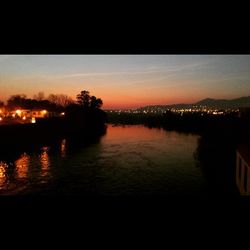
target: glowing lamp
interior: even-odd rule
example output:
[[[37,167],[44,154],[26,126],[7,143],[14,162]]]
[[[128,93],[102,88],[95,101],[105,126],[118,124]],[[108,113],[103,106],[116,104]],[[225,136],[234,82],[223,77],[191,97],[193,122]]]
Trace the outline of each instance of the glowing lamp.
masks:
[[[43,110],[42,112],[44,115],[47,114],[47,110]]]
[[[26,120],[26,116],[25,116],[21,119]]]
[[[22,112],[21,110],[16,110],[17,115],[19,115],[20,116]]]
[[[0,121],[2,121],[2,117],[0,117]]]
[[[33,117],[32,116],[31,123],[36,123],[36,119]]]
[[[63,112],[60,114],[63,116],[66,114]]]

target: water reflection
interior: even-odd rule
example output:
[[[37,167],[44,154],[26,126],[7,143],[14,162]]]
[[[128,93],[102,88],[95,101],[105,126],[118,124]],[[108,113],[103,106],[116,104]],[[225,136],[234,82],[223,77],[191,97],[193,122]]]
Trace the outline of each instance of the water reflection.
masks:
[[[5,170],[6,170],[7,164],[1,161],[0,164],[0,189],[2,189],[6,181],[6,177]]]
[[[66,139],[63,139],[61,143],[61,155],[62,157],[66,157]]]
[[[30,161],[30,156],[25,153],[23,153],[19,159],[15,161],[15,162],[17,177],[18,178],[22,179],[23,178],[27,178],[28,169]]]
[[[0,190],[2,191],[6,190],[7,191],[12,191],[16,189],[20,186],[24,185],[28,177],[28,172],[30,164],[30,157],[28,154],[24,153],[16,160],[14,159],[11,161],[0,161]]]
[[[97,145],[100,141],[101,137],[106,133],[107,127],[105,126],[101,131],[94,131],[94,134],[81,133],[64,137],[56,138],[53,137],[47,138],[42,137],[29,139],[21,141],[14,140],[7,140],[5,141],[1,140],[0,145],[0,194],[16,194],[28,192],[28,193],[41,188],[43,189],[61,178],[65,178],[65,180],[70,181],[68,174],[71,174],[71,170],[69,167],[73,162],[67,163],[68,159],[74,159],[74,156],[86,151],[89,145]],[[75,170],[72,173],[73,176],[75,174]]]
[[[39,157],[41,165],[42,171],[41,170],[41,175],[42,177],[46,177],[50,175],[50,171],[49,173],[50,167],[50,163],[48,151],[49,151],[49,147],[42,147],[42,152]]]
[[[14,183],[16,186],[15,190],[21,190],[17,187],[23,187],[31,193],[35,191],[74,194],[78,193],[114,195],[127,194],[193,194],[199,195],[203,192],[204,184],[202,173],[199,168],[195,168],[195,162],[193,158],[193,153],[197,146],[197,136],[181,134],[176,132],[169,132],[162,129],[151,129],[141,126],[117,126],[115,127],[109,126],[108,132],[104,137],[100,136],[68,136],[64,138],[44,142],[28,149],[24,148],[16,158],[12,160],[12,164],[5,160],[2,160],[0,171],[0,182],[2,189],[2,194],[9,188],[6,183]]]
[[[124,194],[129,195],[144,194],[171,195],[179,194],[183,195],[188,194],[197,195],[201,195],[205,187],[201,171],[195,167],[195,162],[192,155],[197,145],[198,136],[183,134],[176,132],[170,132],[163,129],[152,129],[139,125],[132,125],[130,126],[110,126],[107,134],[103,139],[101,152],[99,152],[98,159],[95,163],[100,166],[98,175],[99,177],[99,182],[97,186],[98,192],[102,194],[113,194],[117,195]]]

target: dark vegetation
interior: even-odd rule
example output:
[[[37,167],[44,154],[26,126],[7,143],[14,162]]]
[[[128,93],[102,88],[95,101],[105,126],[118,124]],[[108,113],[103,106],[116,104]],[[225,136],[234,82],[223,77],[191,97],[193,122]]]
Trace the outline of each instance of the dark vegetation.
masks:
[[[61,95],[50,95],[50,99],[54,101],[44,100],[35,100],[27,99],[23,96],[14,96],[9,99],[8,106],[12,104],[14,108],[40,108],[59,112],[64,111],[66,115],[59,117],[53,117],[37,119],[35,124],[28,123],[26,124],[0,125],[0,161],[6,163],[6,170],[7,180],[12,180],[15,168],[14,162],[25,152],[29,153],[27,154],[41,152],[42,148],[46,146],[47,147],[54,151],[60,152],[62,142],[65,138],[65,145],[66,151],[75,151],[80,149],[93,143],[97,143],[106,132],[106,113],[100,109],[102,105],[102,100],[90,95],[88,91],[82,91],[77,97],[77,102],[74,102],[65,96]]]
[[[5,152],[8,147],[17,147],[21,148],[25,145],[39,145],[46,141],[68,137],[84,138],[90,138],[101,135],[105,129],[106,115],[104,111],[100,109],[102,105],[102,100],[94,96],[90,96],[88,91],[82,91],[77,97],[77,102],[75,102],[66,96],[62,95],[50,95],[48,100],[42,100],[42,95],[40,94],[40,99],[28,99],[23,95],[15,95],[10,98],[7,103],[7,107],[27,109],[37,108],[46,109],[50,111],[59,111],[57,112],[65,111],[65,115],[60,117],[50,117],[45,119],[41,118],[40,120],[39,117],[34,125],[30,123],[26,124],[0,125],[0,135],[1,139],[0,146]]]
[[[163,114],[150,114],[136,113],[138,114],[124,113],[108,113],[108,122],[114,124],[142,124],[149,127],[160,127],[164,128],[168,130],[176,130],[182,132],[201,134],[209,131],[214,128],[217,131],[222,128],[225,129],[230,129],[238,123],[238,116],[234,113],[229,115],[221,116],[208,115],[200,113],[184,113],[183,115],[169,111]]]
[[[69,96],[61,94],[50,94],[46,99],[45,97],[43,93],[44,92],[40,92],[36,95],[35,95],[33,99],[25,97],[27,96],[23,94],[14,95],[10,97],[7,101],[7,103],[6,108],[10,110],[13,109],[44,109],[52,111],[57,111],[59,112],[69,105],[74,103],[74,102]]]
[[[142,124],[148,127],[154,127],[163,128],[169,131],[174,130],[180,132],[197,134],[203,136],[209,135],[218,138],[223,137],[224,139],[227,135],[232,141],[239,143],[243,143],[250,138],[250,132],[249,128],[250,122],[250,116],[239,117],[237,113],[233,113],[224,115],[213,115],[197,113],[187,113],[182,114],[174,113],[169,111],[163,114],[146,114],[138,113],[140,114],[122,113],[108,113],[107,118],[108,122],[112,124],[124,124],[122,125]]]

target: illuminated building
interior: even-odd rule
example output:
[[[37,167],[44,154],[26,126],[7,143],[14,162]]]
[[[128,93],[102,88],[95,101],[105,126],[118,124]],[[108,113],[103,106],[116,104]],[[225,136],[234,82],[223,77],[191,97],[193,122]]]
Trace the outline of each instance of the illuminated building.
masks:
[[[25,110],[26,109],[22,110],[22,117],[25,116],[27,118],[32,118],[30,117],[39,118],[45,118],[47,117],[49,112],[46,110],[39,109]]]
[[[49,116],[50,114],[51,113],[46,110],[40,109],[17,109],[13,111],[9,111],[6,116],[12,116],[14,118],[24,118],[24,121],[27,118],[33,118],[31,117],[40,118],[45,118]]]

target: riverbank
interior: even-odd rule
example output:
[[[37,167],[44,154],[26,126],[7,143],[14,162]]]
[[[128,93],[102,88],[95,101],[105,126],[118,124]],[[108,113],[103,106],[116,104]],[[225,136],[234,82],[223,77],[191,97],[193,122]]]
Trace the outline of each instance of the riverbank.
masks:
[[[250,138],[250,118],[241,118],[234,114],[222,115],[218,115],[186,114],[177,114],[169,112],[165,114],[146,114],[112,113],[108,113],[107,116],[108,123],[118,125],[144,125],[150,128],[163,128],[169,131],[175,131],[187,133],[192,133],[202,135],[214,135],[218,136],[222,135],[226,135],[232,138],[233,137],[243,141]]]
[[[96,121],[92,119],[87,122],[80,120],[80,122],[75,122],[68,118],[56,117],[55,118],[41,119],[36,119],[36,123],[17,124],[5,125],[0,125],[0,155],[1,159],[9,161],[18,158],[23,151],[31,152],[35,150],[38,150],[46,145],[53,145],[58,147],[63,139],[66,139],[73,142],[70,144],[88,144],[88,142],[95,141],[99,139],[102,135],[106,133],[106,126],[104,122]]]

